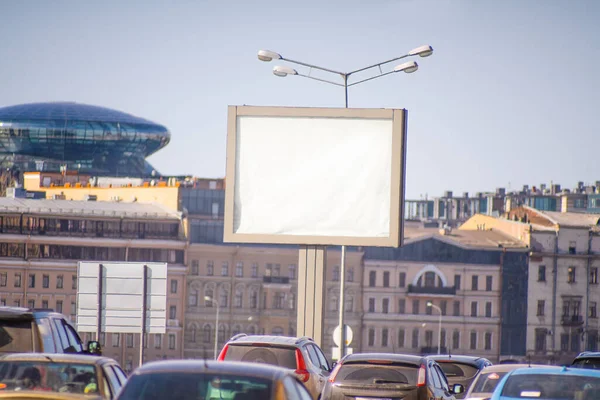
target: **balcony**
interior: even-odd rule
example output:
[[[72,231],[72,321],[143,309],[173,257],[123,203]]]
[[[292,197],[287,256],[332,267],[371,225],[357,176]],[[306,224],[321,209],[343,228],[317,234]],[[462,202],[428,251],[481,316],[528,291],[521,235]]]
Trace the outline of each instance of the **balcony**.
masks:
[[[561,319],[561,325],[566,326],[578,326],[583,325],[583,317],[579,315],[563,315]]]
[[[263,276],[263,283],[270,284],[279,284],[288,285],[289,283],[289,277],[271,276]]]
[[[409,283],[407,293],[410,295],[418,295],[441,296],[452,296],[456,295],[456,289],[454,286],[450,287],[432,287],[416,286]]]
[[[179,320],[175,319],[168,319],[167,322],[167,327],[175,328],[176,327],[181,327]]]

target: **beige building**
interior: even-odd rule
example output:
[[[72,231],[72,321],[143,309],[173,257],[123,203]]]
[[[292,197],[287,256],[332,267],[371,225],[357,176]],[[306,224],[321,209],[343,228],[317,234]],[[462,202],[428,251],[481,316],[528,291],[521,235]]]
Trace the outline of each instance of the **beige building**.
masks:
[[[167,333],[163,335],[148,335],[146,359],[179,358],[183,356],[183,337],[186,245],[181,215],[162,206],[149,204],[128,204],[122,203],[0,198],[0,304],[34,308],[51,308],[68,316],[75,322],[77,282],[77,263],[82,260],[93,261],[167,262],[168,267]],[[139,335],[108,334],[99,338],[104,347],[104,354],[117,360],[128,370],[137,366],[139,358]],[[91,340],[93,335],[83,335],[84,340]]]
[[[598,331],[600,327],[598,319],[598,305],[600,301],[600,290],[598,290],[598,270],[600,266],[600,238],[599,229],[600,215],[564,212],[543,212],[527,207],[521,207],[511,211],[505,218],[501,219],[477,216],[468,222],[470,228],[476,225],[486,225],[485,229],[506,232],[526,242],[531,248],[529,263],[527,322],[527,353],[535,360],[563,363],[570,362],[577,353],[586,350],[596,351],[598,347]]]
[[[231,337],[237,333],[287,335],[295,336],[297,306],[297,278],[298,248],[293,246],[251,246],[191,244],[188,251],[187,299],[184,354],[186,358],[201,358],[205,355],[213,357],[217,304],[204,299],[209,297],[217,300],[219,308],[218,349]],[[327,255],[327,278],[325,308],[325,333],[323,349],[327,354],[331,355],[333,329],[338,325],[339,279],[340,251],[329,249]],[[351,326],[355,332],[360,332],[362,309],[361,300],[362,252],[348,251],[346,261],[346,306],[345,323]],[[360,334],[355,334],[355,342],[361,343]]]

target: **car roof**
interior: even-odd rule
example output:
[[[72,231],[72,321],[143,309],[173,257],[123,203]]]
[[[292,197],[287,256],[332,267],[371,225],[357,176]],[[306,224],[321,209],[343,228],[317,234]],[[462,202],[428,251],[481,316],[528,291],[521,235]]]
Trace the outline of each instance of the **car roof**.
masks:
[[[511,375],[543,374],[550,375],[582,376],[595,377],[600,378],[600,371],[596,370],[588,369],[584,369],[564,367],[560,367],[552,366],[553,367],[537,368],[523,368],[511,371]]]
[[[186,373],[210,372],[261,377],[271,379],[279,379],[292,374],[284,369],[270,365],[254,363],[231,361],[224,361],[220,362],[212,360],[162,360],[158,361],[153,361],[143,365],[135,370],[131,375],[137,375],[171,372]]]
[[[307,341],[314,342],[312,338],[306,337],[297,337],[283,336],[261,335],[249,335],[241,334],[233,337],[228,341],[228,344],[239,344],[262,343],[269,343],[278,345],[293,346],[295,347]]]
[[[600,358],[600,352],[581,352],[577,357],[576,355],[575,360],[581,359],[584,358]]]
[[[387,353],[359,353],[355,354],[351,354],[344,357],[342,362],[348,362],[376,360],[387,360],[395,362],[401,362],[419,365],[427,360],[427,358],[422,356]]]
[[[90,364],[88,365],[96,364],[101,365],[107,363],[117,363],[113,359],[106,357],[83,354],[73,354],[51,353],[14,353],[10,354],[7,354],[0,357],[0,361],[23,361],[46,362],[69,363]]]
[[[491,362],[487,359],[482,357],[473,356],[455,355],[431,355],[427,357],[434,360],[438,362],[455,362],[459,363],[475,365],[479,365],[485,362]]]
[[[493,365],[483,368],[481,371],[482,374],[486,373],[499,372],[509,372],[515,369],[522,368],[550,368],[555,366],[548,365],[524,364],[518,363],[520,364],[501,364]]]
[[[63,317],[63,314],[56,312],[52,309],[35,309],[20,307],[4,306],[0,306],[0,318],[5,318],[22,319],[31,320],[38,317],[47,316],[58,316]]]

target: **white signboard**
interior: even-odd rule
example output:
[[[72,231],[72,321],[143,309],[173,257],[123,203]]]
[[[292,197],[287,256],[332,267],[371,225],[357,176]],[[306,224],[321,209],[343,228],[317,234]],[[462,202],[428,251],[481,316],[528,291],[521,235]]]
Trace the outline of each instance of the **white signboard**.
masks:
[[[140,333],[142,329],[142,320],[145,313],[145,323],[144,328],[146,333],[165,333],[166,329],[167,263],[89,262],[79,262],[78,266],[77,319],[77,331],[82,332],[97,332],[100,324],[100,332],[117,333]],[[146,273],[146,281],[144,285],[144,277]]]

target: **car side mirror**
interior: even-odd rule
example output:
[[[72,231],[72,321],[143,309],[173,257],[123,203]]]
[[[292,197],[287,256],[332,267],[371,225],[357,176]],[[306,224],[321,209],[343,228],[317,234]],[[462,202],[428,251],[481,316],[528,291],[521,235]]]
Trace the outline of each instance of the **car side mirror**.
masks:
[[[102,353],[101,346],[99,342],[97,341],[89,341],[87,344],[87,351],[89,354],[96,355],[101,355]]]
[[[452,387],[452,393],[455,394],[462,394],[464,391],[464,386],[461,384],[454,384]]]

